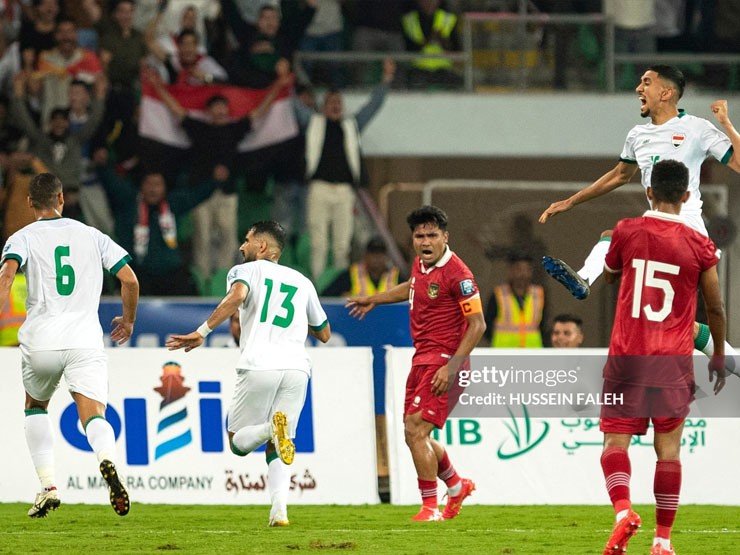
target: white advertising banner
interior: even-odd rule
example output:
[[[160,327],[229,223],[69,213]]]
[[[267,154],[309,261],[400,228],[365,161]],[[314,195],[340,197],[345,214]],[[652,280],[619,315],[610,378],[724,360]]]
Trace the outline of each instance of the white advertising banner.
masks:
[[[267,468],[263,451],[239,458],[230,451],[225,424],[236,377],[234,367],[239,355],[236,349],[201,348],[190,352],[140,348],[108,350],[110,391],[107,417],[116,432],[118,467],[133,502],[187,504],[268,504]],[[289,504],[359,504],[378,503],[371,348],[310,348],[314,368],[306,401],[298,426]],[[107,503],[107,491],[77,418],[76,409],[63,381],[49,406],[55,437],[56,478],[62,500],[68,503]],[[23,389],[20,370],[21,357],[18,349],[0,348],[0,367],[4,373],[0,399],[0,419],[3,423],[3,453],[0,476],[0,502],[32,501],[39,486],[24,439]],[[341,454],[352,453],[352,464]]]
[[[599,430],[599,418],[539,418],[531,416],[525,407],[511,407],[510,417],[449,418],[443,430],[436,431],[436,437],[447,449],[451,460],[460,475],[473,479],[478,488],[466,504],[609,504],[600,462],[603,435]],[[740,418],[701,418],[692,412],[686,422],[682,443],[683,479],[681,503],[740,505],[740,481],[727,479],[726,472],[716,472],[717,465],[740,459]],[[386,415],[390,473],[391,503],[400,505],[420,503],[415,469],[404,439],[402,418],[406,377],[410,369],[413,349],[387,347]],[[650,429],[646,436],[634,436],[629,452],[632,464],[631,492],[634,503],[654,503],[653,480],[656,459]],[[719,394],[740,400],[740,379],[729,375],[726,388]],[[705,373],[696,369],[697,384],[705,391],[712,392]],[[493,349],[477,349],[473,355],[492,355]]]

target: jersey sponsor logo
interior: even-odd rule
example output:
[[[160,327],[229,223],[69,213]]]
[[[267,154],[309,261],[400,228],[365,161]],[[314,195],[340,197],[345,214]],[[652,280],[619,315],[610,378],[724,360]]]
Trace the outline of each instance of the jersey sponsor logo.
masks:
[[[472,279],[466,279],[459,282],[459,285],[463,296],[467,296],[472,294],[475,292],[475,288]]]
[[[673,146],[677,148],[681,146],[686,138],[685,134],[676,134],[672,136],[672,142]]]
[[[439,284],[433,283],[431,283],[428,288],[427,293],[429,298],[434,299],[438,298],[440,288]]]

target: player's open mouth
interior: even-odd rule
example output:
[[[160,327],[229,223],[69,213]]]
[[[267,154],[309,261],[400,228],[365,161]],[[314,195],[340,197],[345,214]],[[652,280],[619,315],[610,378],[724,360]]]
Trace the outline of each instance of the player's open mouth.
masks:
[[[643,96],[639,96],[639,99],[642,106],[646,105],[646,98]]]
[[[433,254],[433,249],[429,248],[424,249],[424,247],[421,251],[423,255],[428,255],[426,256]]]

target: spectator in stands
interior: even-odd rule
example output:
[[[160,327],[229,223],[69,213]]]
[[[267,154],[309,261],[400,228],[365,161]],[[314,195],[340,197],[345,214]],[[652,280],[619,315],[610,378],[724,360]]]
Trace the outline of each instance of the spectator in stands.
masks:
[[[98,33],[95,27],[96,22],[100,19],[103,12],[109,3],[113,4],[117,0],[74,0],[62,0],[61,5],[61,12],[64,18],[72,20],[77,28],[78,42],[81,47],[94,51],[98,51]]]
[[[99,181],[91,159],[95,146],[95,138],[82,144],[80,152],[81,158],[80,203],[85,222],[109,235],[113,233],[113,216],[110,209],[105,191]],[[81,81],[73,81],[70,86],[69,99],[70,99],[69,108],[70,132],[75,133],[82,130],[90,119],[91,100],[87,84]]]
[[[301,128],[306,130],[306,175],[309,182],[307,202],[307,221],[311,244],[311,271],[313,279],[317,281],[326,269],[329,240],[329,232],[331,227],[334,268],[348,268],[353,228],[353,212],[355,204],[355,194],[354,187],[361,186],[361,163],[360,134],[383,104],[389,86],[394,78],[396,67],[392,60],[386,59],[384,66],[382,83],[374,89],[368,103],[353,116],[344,116],[342,94],[336,90],[330,90],[325,94],[322,114],[316,114],[298,102],[293,102]]]
[[[584,340],[582,319],[576,316],[569,314],[559,314],[554,317],[550,335],[552,348],[577,348],[581,346]]]
[[[94,155],[101,182],[107,192],[115,217],[115,227],[117,240],[133,257],[132,268],[136,268],[142,295],[196,295],[196,290],[178,243],[177,228],[177,218],[184,216],[206,199],[216,190],[216,182],[209,181],[196,188],[185,188],[168,191],[163,174],[155,172],[145,173],[137,186],[130,176],[123,177],[117,176],[108,163],[106,150],[100,148]]]
[[[489,345],[496,348],[543,348],[545,302],[543,286],[532,284],[533,269],[530,255],[523,252],[511,254],[508,259],[509,267],[506,281],[494,287],[494,291],[487,303],[485,317],[487,328],[484,337]]]
[[[227,81],[228,76],[225,70],[212,57],[198,54],[198,37],[194,31],[186,29],[179,33],[177,39],[177,53],[174,55],[167,53],[155,37],[153,30],[157,25],[153,24],[147,30],[145,35],[147,46],[154,58],[162,64],[160,72],[169,83],[186,83],[194,85],[208,84]]]
[[[204,280],[210,280],[215,269],[228,269],[235,264],[234,258],[238,248],[237,204],[238,198],[233,173],[237,145],[253,128],[254,122],[262,117],[268,110],[282,88],[292,85],[292,78],[285,63],[280,75],[260,104],[247,115],[233,122],[229,115],[229,100],[221,95],[214,95],[207,101],[205,121],[190,116],[187,111],[167,90],[162,82],[154,72],[147,73],[150,82],[172,114],[177,118],[191,141],[190,183],[193,188],[201,187],[202,183],[213,181],[219,186],[212,196],[193,210],[194,233],[193,238],[194,265]]]
[[[459,42],[456,29],[458,19],[456,15],[445,10],[440,7],[440,0],[416,0],[417,8],[405,14],[401,21],[407,50],[427,55],[440,54],[459,50]],[[419,60],[412,63],[412,67],[409,73],[409,86],[439,85],[444,86],[461,86],[462,78],[454,72],[452,62],[442,57]]]
[[[194,31],[199,39],[199,46],[203,47],[202,53],[206,52],[209,39],[209,32],[220,13],[221,9],[219,0],[160,0],[158,12],[161,16],[158,21],[158,38],[177,36],[182,30],[187,29]]]
[[[30,115],[26,102],[27,73],[21,71],[15,79],[15,95],[11,104],[11,113],[20,130],[29,138],[31,143],[29,151],[40,159],[49,170],[65,183],[65,216],[81,220],[80,195],[80,185],[83,168],[81,152],[84,144],[91,138],[102,121],[107,85],[107,80],[103,73],[98,73],[95,79],[95,92],[89,117],[86,123],[80,127],[72,130],[68,105],[54,108],[49,117],[49,132],[45,133]]]
[[[198,34],[197,25],[198,20],[197,9],[192,5],[187,5],[182,11],[179,29],[169,33],[157,32],[157,40],[164,50],[169,54],[177,54],[177,42],[178,36],[182,31],[189,30],[195,32],[200,41],[197,47],[198,53],[202,55],[208,54],[208,50],[205,45],[202,36]],[[163,17],[163,13],[160,12],[155,16],[156,20],[155,28],[160,32],[160,27],[159,23]]]
[[[98,57],[93,51],[79,47],[77,40],[77,32],[75,23],[67,18],[59,21],[55,33],[56,46],[52,49],[41,52],[38,58],[38,73],[43,79],[43,98],[41,114],[41,121],[46,121],[51,110],[59,106],[67,106],[69,101],[68,93],[71,81],[75,79],[82,80],[90,84],[94,82],[96,76],[102,72],[102,66]],[[70,183],[64,180],[65,187]],[[62,175],[57,174],[60,179],[64,179]]]
[[[368,240],[362,260],[353,264],[347,269],[340,273],[330,285],[320,293],[325,296],[367,296],[386,291],[402,282],[406,281],[405,277],[400,277],[400,270],[396,267],[391,265],[387,255],[387,248],[384,240],[377,236]]]
[[[2,232],[0,236],[0,243],[4,243],[8,237],[28,224],[34,221],[34,212],[28,204],[29,187],[32,177],[37,174],[46,172],[47,168],[40,160],[28,152],[17,151],[9,154],[3,166],[5,172],[3,186],[0,190],[0,213],[2,213]]]
[[[604,14],[613,18],[615,27],[614,49],[616,53],[650,54],[655,52],[657,45],[655,0],[603,0],[603,6]],[[633,64],[624,64],[618,74],[617,89],[632,90],[638,80]]]
[[[108,76],[110,84],[103,131],[106,136],[113,132],[118,136],[132,133],[130,127],[134,125],[134,114],[138,100],[139,76],[141,64],[147,54],[146,42],[142,33],[133,27],[133,20],[136,6],[133,0],[119,0],[115,5],[111,18],[103,17],[96,22],[99,38],[101,62]]]
[[[9,43],[4,34],[0,32],[0,97],[9,98],[12,96],[13,88],[13,78],[21,70],[21,60],[18,41]]]
[[[341,9],[340,0],[317,0],[316,10],[310,24],[306,29],[300,44],[300,50],[308,52],[338,52],[344,50],[343,39],[343,28],[344,24]],[[310,81],[314,84],[323,83],[331,86],[338,87],[342,85],[342,70],[335,64],[318,63],[304,63],[303,68],[306,72]]]
[[[58,0],[33,0],[31,7],[21,3],[23,10],[23,17],[19,34],[19,42],[23,63],[23,68],[29,70],[36,67],[38,55],[45,50],[52,50],[55,46],[55,33],[59,9]]]
[[[306,6],[302,12],[300,21],[289,34],[282,29],[279,9],[269,4],[263,5],[260,9],[256,25],[250,24],[242,18],[234,0],[223,0],[222,5],[226,21],[235,35],[238,45],[233,65],[228,69],[232,84],[255,88],[266,88],[276,79],[276,65],[280,59],[290,61],[304,33],[316,11],[317,0],[306,0]]]
[[[285,154],[286,163],[277,168],[273,190],[272,220],[279,222],[285,231],[288,245],[295,252],[301,235],[305,232],[306,224],[306,207],[307,185],[305,178],[305,130],[302,130],[295,138],[283,143],[281,149]],[[295,98],[309,110],[316,111],[316,98],[313,90],[310,86],[298,84],[295,88]]]

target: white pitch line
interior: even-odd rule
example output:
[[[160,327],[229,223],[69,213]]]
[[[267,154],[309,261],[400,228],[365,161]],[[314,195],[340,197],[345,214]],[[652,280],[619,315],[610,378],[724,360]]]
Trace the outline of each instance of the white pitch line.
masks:
[[[345,533],[395,533],[399,534],[416,533],[428,533],[431,527],[400,529],[324,529],[304,528],[294,525],[293,529],[302,532],[322,533],[320,532]],[[529,529],[487,528],[485,529],[456,529],[456,531],[468,533],[542,533],[550,529]],[[47,535],[76,535],[77,531],[42,531],[30,530],[28,531],[0,531],[0,536]],[[674,532],[690,534],[740,534],[740,530],[732,529],[699,530],[689,529],[683,530],[674,528]],[[222,534],[242,534],[244,530],[211,530],[190,529],[173,531],[173,533],[184,531],[191,533]],[[137,533],[162,535],[162,530],[155,529],[137,531]],[[96,534],[117,534],[121,530],[99,530]],[[611,532],[613,529],[599,529],[595,532],[604,533]]]

